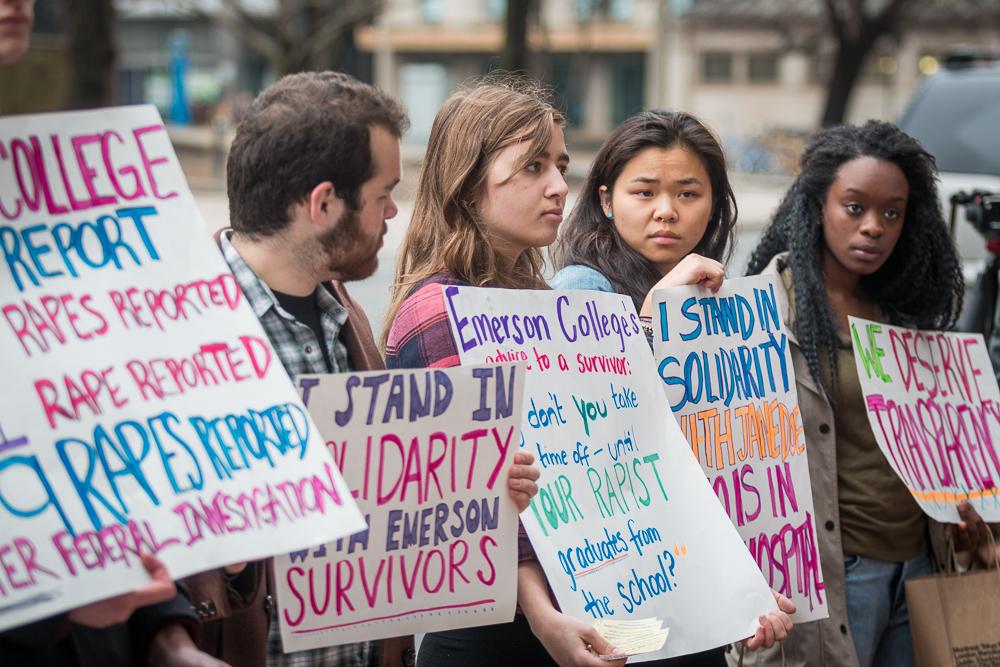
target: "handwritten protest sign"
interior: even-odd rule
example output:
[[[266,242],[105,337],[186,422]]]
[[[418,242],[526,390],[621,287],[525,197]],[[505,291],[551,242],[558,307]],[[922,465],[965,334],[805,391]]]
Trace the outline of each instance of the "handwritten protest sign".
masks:
[[[521,446],[535,455],[541,467],[540,491],[521,517],[562,611],[589,622],[601,618],[625,620],[655,617],[671,630],[662,650],[634,657],[636,662],[705,650],[753,634],[759,615],[775,608],[773,596],[712,492],[667,407],[651,354],[630,298],[588,291],[518,291],[444,286],[453,335],[464,364],[516,360],[528,363]]]
[[[299,377],[298,381],[309,409],[367,521],[368,530],[336,542],[274,559],[283,645],[286,652],[321,646],[512,621],[516,602],[517,510],[507,490],[508,468],[517,447],[525,375],[523,365],[495,365]]]
[[[918,331],[850,317],[849,321],[857,368],[868,411],[868,417],[876,440],[891,466],[926,513],[937,521],[958,523],[957,504],[966,499],[986,521],[1000,521],[1000,394],[983,337],[979,334]]]
[[[654,355],[669,405],[714,491],[771,586],[797,603],[794,619],[799,622],[828,617],[818,546],[806,448],[790,353],[772,275],[727,280],[716,295],[701,287],[688,286],[657,290],[654,296]]]
[[[149,580],[136,553],[141,549],[162,557],[173,577],[315,544],[364,528],[363,521],[297,394],[198,213],[160,119],[153,106],[0,119],[0,345],[3,351],[4,396],[0,409],[0,630],[133,589]]]

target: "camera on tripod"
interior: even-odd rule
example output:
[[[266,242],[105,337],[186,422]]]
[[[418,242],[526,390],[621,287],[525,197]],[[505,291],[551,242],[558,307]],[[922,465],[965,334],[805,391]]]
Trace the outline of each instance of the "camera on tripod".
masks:
[[[966,219],[980,234],[986,238],[988,245],[1000,244],[1000,194],[977,190],[970,192],[960,191],[952,195],[950,199],[952,214],[952,228],[954,224],[956,211],[960,206],[964,210]],[[990,251],[996,252],[991,246]]]

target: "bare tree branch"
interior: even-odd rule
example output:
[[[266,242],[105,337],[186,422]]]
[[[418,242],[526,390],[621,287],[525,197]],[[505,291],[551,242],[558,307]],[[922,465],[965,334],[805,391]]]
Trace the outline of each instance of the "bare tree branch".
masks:
[[[234,13],[237,25],[241,35],[248,45],[270,60],[274,60],[281,57],[281,48],[279,42],[266,32],[258,27],[255,18],[244,9],[238,0],[221,0],[227,9]]]
[[[865,11],[866,6],[872,6],[865,0],[824,0],[829,24],[837,38],[837,54],[830,80],[821,121],[822,126],[828,126],[843,122],[853,90],[865,63],[877,41],[884,35],[890,34],[903,18],[907,0],[887,0],[878,11]]]
[[[238,32],[244,43],[267,59],[278,73],[285,73],[294,69],[313,66],[357,23],[371,18],[383,10],[387,0],[277,0],[273,16],[257,16],[246,10],[242,0],[220,0],[225,11],[232,18],[230,22]],[[173,0],[176,6],[197,17],[215,20],[219,18],[217,13],[211,13],[203,9],[197,0]]]
[[[353,0],[330,10],[322,16],[320,22],[322,27],[307,40],[303,41],[301,45],[294,53],[301,53],[310,59],[319,57],[333,45],[346,29],[358,22],[376,15],[384,6],[386,0]]]
[[[231,12],[241,36],[248,45],[269,60],[273,60],[281,57],[281,51],[279,43],[266,32],[257,27],[255,18],[245,10],[239,0],[221,0],[227,11]],[[217,20],[218,16],[204,10],[196,0],[178,0],[178,7],[198,17],[213,21]]]
[[[279,0],[278,7],[278,11],[277,30],[279,34],[281,49],[281,57],[283,60],[279,65],[278,70],[285,71],[289,59],[288,53],[292,48],[288,45],[293,45],[298,41],[295,37],[293,28],[296,15],[303,10],[295,0]],[[272,60],[272,62],[277,62],[277,60]]]
[[[877,36],[887,32],[894,26],[900,17],[907,0],[890,0],[883,8],[869,23],[872,31]]]
[[[858,39],[863,31],[867,21],[867,14],[865,10],[866,3],[870,0],[848,0],[845,5],[843,20],[846,29],[845,33],[848,39],[855,41]]]
[[[824,5],[829,23],[838,40],[842,40],[846,32],[842,17],[839,13],[836,5],[835,0],[824,0]]]

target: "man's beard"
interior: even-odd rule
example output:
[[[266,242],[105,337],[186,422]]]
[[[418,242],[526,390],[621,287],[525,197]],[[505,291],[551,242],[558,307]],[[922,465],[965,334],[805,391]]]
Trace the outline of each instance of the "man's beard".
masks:
[[[360,280],[371,276],[377,267],[378,238],[372,239],[364,238],[361,233],[361,221],[357,211],[345,210],[335,226],[317,239],[317,248],[322,255],[321,261],[326,271],[335,274],[339,280]]]

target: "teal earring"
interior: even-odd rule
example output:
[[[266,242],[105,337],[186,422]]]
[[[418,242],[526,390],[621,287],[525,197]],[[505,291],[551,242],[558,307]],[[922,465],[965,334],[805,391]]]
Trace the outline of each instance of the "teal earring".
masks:
[[[606,216],[609,220],[613,219],[613,212],[609,209],[606,214]]]

